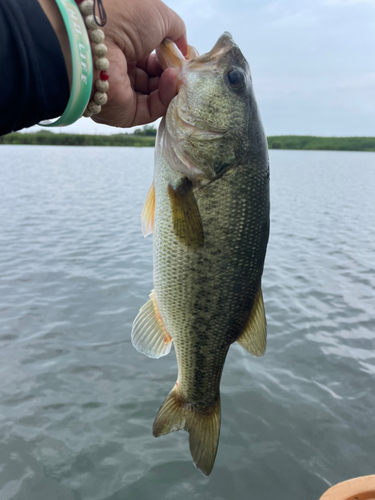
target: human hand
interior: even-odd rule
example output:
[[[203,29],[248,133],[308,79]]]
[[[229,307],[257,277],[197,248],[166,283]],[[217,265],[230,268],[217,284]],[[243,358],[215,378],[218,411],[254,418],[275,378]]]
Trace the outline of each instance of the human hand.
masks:
[[[103,29],[105,33],[105,43],[108,49],[106,58],[110,61],[109,71],[109,90],[107,91],[108,101],[100,113],[92,117],[96,122],[119,127],[129,127],[149,123],[164,115],[170,102],[176,94],[177,77],[176,70],[169,68],[163,72],[157,60],[156,55],[151,53],[161,42],[166,37],[174,41],[185,56],[187,55],[186,29],[183,21],[176,13],[159,0],[105,0],[104,5],[107,16],[107,23]],[[94,82],[99,78],[99,72],[94,71]]]

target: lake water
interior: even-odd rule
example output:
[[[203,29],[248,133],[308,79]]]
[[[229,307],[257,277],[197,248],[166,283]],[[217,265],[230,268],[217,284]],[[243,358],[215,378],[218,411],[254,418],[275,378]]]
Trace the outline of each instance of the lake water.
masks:
[[[152,238],[142,239],[139,216],[152,178],[153,149],[14,146],[0,146],[0,500],[178,500],[185,499],[316,500],[331,485],[348,478],[375,473],[375,153],[271,151],[271,233],[264,274],[263,289],[268,323],[268,348],[265,356],[256,360],[237,345],[230,348],[222,380],[222,425],[218,454],[212,474],[207,479],[192,465],[186,431],[154,439],[152,432],[153,419],[177,376],[175,353],[155,361],[140,354],[130,344],[131,323],[152,289]]]

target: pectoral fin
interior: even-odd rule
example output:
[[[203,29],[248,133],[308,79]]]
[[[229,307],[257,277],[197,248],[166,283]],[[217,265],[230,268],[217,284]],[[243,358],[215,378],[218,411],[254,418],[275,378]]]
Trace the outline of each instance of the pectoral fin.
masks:
[[[154,291],[152,291],[150,295],[150,299],[140,310],[133,324],[131,337],[133,345],[138,351],[152,358],[157,358],[166,355],[170,352],[172,341],[172,339],[166,331],[163,323],[156,303]]]
[[[255,356],[262,356],[266,349],[266,319],[261,288],[260,287],[255,299],[254,304],[248,321],[244,330],[237,341],[246,351]]]
[[[155,195],[154,184],[152,183],[147,196],[142,210],[141,217],[141,223],[142,233],[145,238],[147,236],[153,232],[154,221],[155,203]]]
[[[168,190],[171,206],[173,218],[173,223],[174,231],[180,242],[185,244],[190,247],[195,248],[203,246],[204,239],[202,223],[198,207],[192,188],[192,182],[187,178],[185,178],[176,189],[169,185]]]

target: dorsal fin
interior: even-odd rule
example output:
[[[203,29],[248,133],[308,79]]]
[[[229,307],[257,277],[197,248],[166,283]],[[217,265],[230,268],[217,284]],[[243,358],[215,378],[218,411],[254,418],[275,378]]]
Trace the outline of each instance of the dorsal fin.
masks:
[[[131,337],[133,345],[138,351],[152,358],[157,358],[166,355],[170,352],[172,341],[164,326],[156,303],[154,291],[152,291],[150,295],[150,299],[140,310],[133,324]]]
[[[255,356],[262,356],[266,349],[266,338],[267,334],[265,313],[261,288],[260,286],[258,292],[256,295],[252,309],[247,323],[244,330],[237,341],[246,351]]]
[[[142,211],[141,216],[141,223],[142,233],[145,238],[147,236],[153,232],[154,223],[155,201],[155,196],[154,183],[152,183],[147,195]]]

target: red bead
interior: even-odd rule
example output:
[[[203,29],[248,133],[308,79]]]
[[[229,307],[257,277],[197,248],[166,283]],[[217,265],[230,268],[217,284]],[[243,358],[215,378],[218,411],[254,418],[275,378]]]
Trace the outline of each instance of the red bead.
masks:
[[[105,71],[101,71],[100,74],[100,79],[104,81],[107,81],[109,78],[109,74]]]
[[[75,2],[78,6],[79,5],[84,1],[82,0],[75,0]]]

